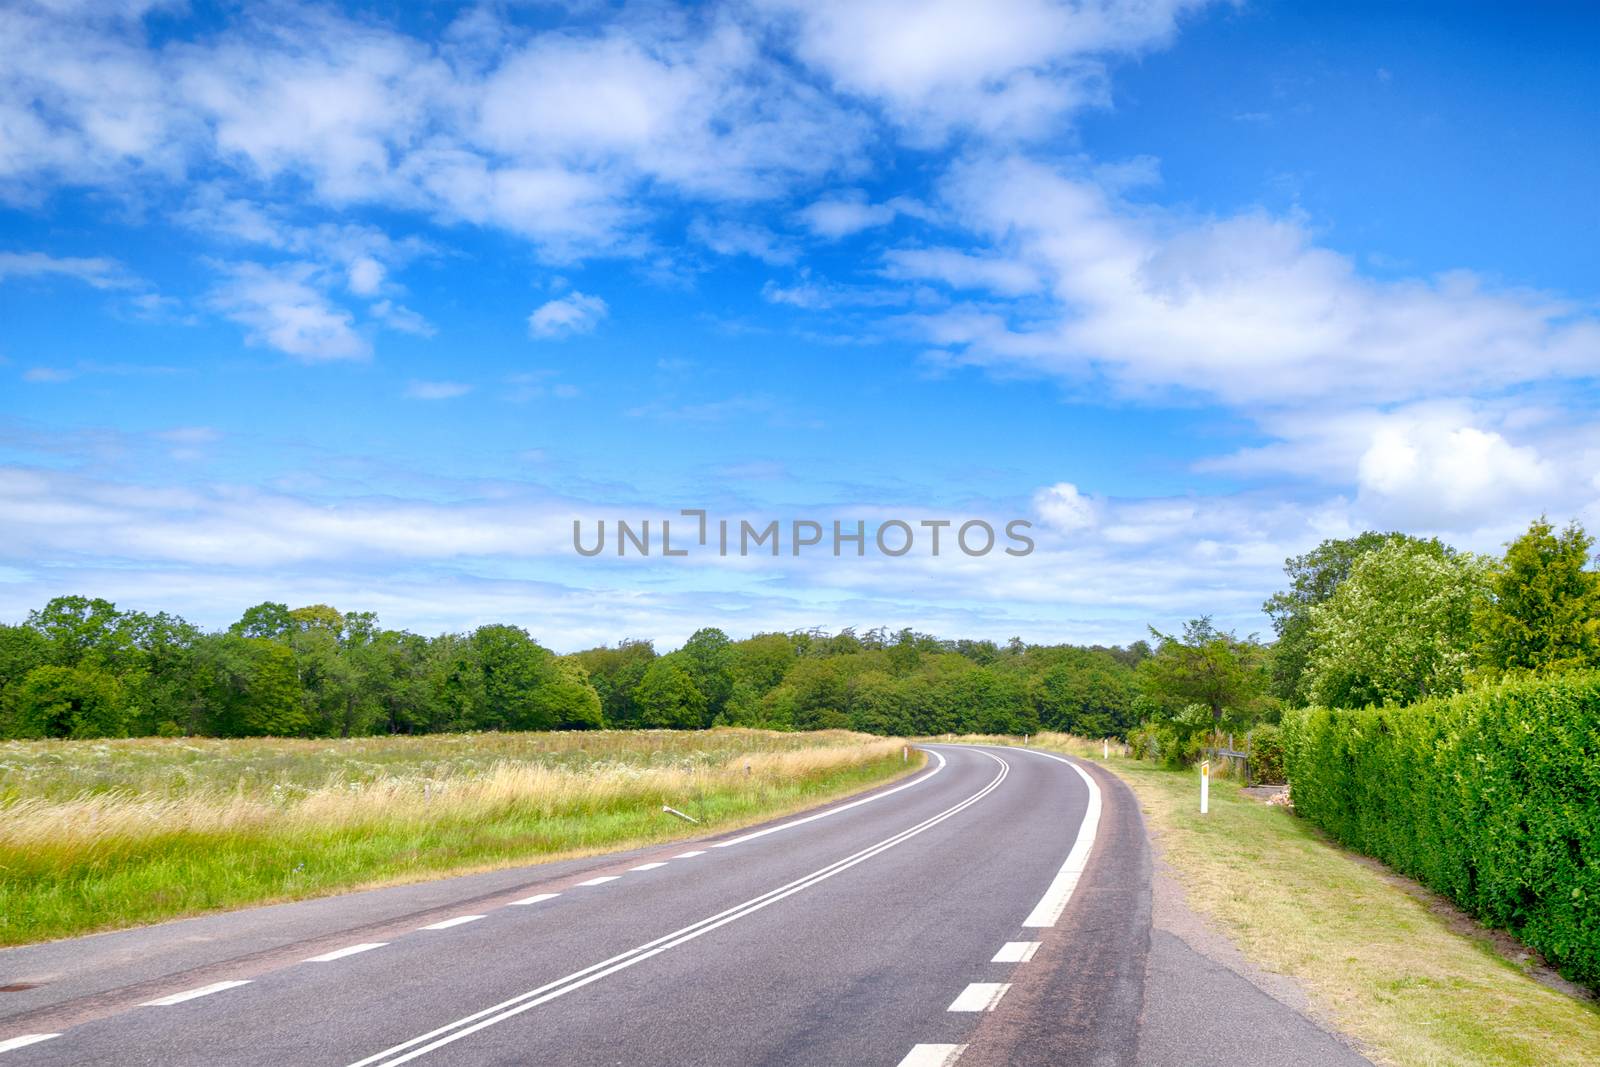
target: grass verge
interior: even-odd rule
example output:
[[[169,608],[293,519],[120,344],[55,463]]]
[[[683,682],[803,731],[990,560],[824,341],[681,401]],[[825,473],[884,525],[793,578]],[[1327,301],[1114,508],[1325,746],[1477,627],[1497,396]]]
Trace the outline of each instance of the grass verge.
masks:
[[[804,735],[721,729],[703,733],[625,732],[432,736],[341,741],[145,739],[107,742],[12,742],[0,745],[0,945],[22,944],[228,908],[625,848],[738,827],[840,797],[916,769],[920,762],[902,763],[902,742],[836,731]],[[700,819],[698,827],[661,814],[667,803]]]
[[[1213,781],[1209,816],[1198,814],[1198,777],[1194,771],[1169,771],[1116,754],[1103,760],[1101,743],[1046,734],[1035,743],[1103,764],[1133,788],[1162,856],[1184,888],[1189,906],[1205,916],[1261,968],[1296,978],[1318,1013],[1336,1028],[1362,1042],[1372,1059],[1407,1067],[1454,1067],[1464,1064],[1522,1067],[1600,1063],[1600,1007],[1540,984],[1499,952],[1489,934],[1462,933],[1437,907],[1436,898],[1426,890],[1332,844],[1292,813],[1244,795],[1236,782]]]

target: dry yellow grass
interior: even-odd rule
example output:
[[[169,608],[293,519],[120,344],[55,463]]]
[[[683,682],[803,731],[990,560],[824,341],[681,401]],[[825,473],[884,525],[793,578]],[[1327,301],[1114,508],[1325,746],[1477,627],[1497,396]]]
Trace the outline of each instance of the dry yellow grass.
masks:
[[[19,943],[228,907],[625,847],[741,825],[828,800],[915,768],[921,761],[902,762],[903,742],[840,732],[804,735],[742,730],[686,734],[495,735],[334,743],[269,741],[184,743],[161,741],[119,742],[87,755],[60,742],[7,746],[1,754],[11,769],[35,756],[32,775],[7,774],[0,796],[0,943]],[[73,766],[93,767],[93,787],[74,790]],[[700,819],[698,827],[661,814],[667,803]],[[103,766],[106,751],[122,757],[122,768]],[[229,788],[229,766],[239,771]]]

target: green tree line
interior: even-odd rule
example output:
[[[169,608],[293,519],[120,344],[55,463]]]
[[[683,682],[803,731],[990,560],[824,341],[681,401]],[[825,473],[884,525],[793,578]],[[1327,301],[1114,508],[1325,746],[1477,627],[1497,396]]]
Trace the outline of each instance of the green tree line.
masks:
[[[681,648],[663,654],[643,640],[558,656],[517,626],[485,625],[469,633],[430,637],[381,627],[374,615],[315,605],[293,609],[270,601],[250,608],[226,631],[206,632],[173,615],[121,610],[106,600],[67,595],[53,600],[18,625],[0,625],[0,737],[235,736],[341,736],[448,731],[755,726],[782,729],[850,728],[882,734],[909,735],[968,731],[1026,733],[1055,728],[1100,736],[1124,732],[1145,713],[1135,667],[1151,653],[1145,642],[1119,648],[950,640],[904,631],[764,633],[737,642],[715,627],[698,630]]]
[[[373,614],[263,602],[222,632],[206,632],[173,615],[120,610],[105,599],[58,597],[15,626],[0,625],[0,737],[85,737],[159,734],[333,736],[447,731],[754,726],[782,729],[842,728],[904,736],[960,732],[1024,734],[1046,730],[1133,738],[1180,760],[1193,755],[1204,738],[1277,722],[1284,707],[1402,705],[1502,679],[1600,666],[1600,577],[1590,567],[1592,540],[1576,522],[1559,531],[1541,517],[1497,559],[1459,551],[1437,540],[1377,531],[1327,542],[1285,563],[1289,585],[1262,605],[1277,635],[1270,643],[1220,630],[1205,616],[1121,648],[942,639],[910,630],[766,633],[735,641],[714,626],[698,630],[681,648],[661,654],[646,640],[557,655],[516,626],[496,625],[433,637],[382,628]]]

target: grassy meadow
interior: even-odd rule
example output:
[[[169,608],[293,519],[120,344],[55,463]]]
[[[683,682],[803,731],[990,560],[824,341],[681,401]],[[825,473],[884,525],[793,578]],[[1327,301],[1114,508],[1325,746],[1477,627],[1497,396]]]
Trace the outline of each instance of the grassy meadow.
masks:
[[[17,741],[0,743],[0,945],[21,944],[233,907],[640,845],[747,824],[859,790],[921,765],[902,762],[902,742],[842,731],[795,733],[721,728],[713,731],[609,731],[460,734],[339,740],[151,738],[97,741]],[[660,812],[665,803],[702,820],[696,827]]]

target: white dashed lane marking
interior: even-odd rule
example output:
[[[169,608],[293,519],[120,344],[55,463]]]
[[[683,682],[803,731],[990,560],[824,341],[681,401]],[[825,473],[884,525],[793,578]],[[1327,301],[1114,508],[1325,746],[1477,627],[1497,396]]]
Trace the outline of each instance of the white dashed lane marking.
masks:
[[[224,981],[174,994],[144,1003],[139,1006],[170,1006],[248,984],[248,980]]]
[[[1030,961],[1040,946],[1041,942],[1008,942],[996,953],[991,962],[1000,963],[1017,963]]]
[[[556,893],[543,893],[510,902],[508,906],[524,906],[536,904],[546,900],[553,899],[561,894]]]
[[[666,866],[666,861],[660,862],[653,862],[642,864],[629,869],[632,871],[647,871]]]
[[[916,1044],[899,1063],[898,1067],[948,1067],[956,1062],[967,1046],[961,1044]]]
[[[994,1010],[1001,999],[1010,987],[1010,983],[973,983],[968,985],[947,1010],[953,1012],[981,1012]]]
[[[613,875],[611,876],[599,876],[576,884],[580,887],[596,886],[617,880],[620,876]]]
[[[383,947],[389,943],[359,943],[309,958],[303,962],[311,963],[330,962],[360,953]]]
[[[692,858],[706,854],[705,850],[692,850],[674,857],[672,858],[681,859]]]
[[[420,930],[443,930],[485,918],[482,914],[459,916],[421,927]]]

